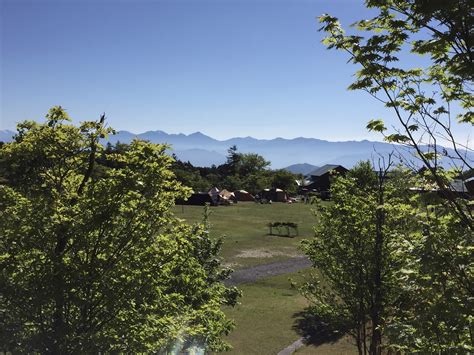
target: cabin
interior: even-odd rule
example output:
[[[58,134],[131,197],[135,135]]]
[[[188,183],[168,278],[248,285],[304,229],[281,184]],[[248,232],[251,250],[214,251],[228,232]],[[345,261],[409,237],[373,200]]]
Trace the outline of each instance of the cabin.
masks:
[[[339,175],[344,176],[349,170],[341,165],[327,164],[311,172],[305,176],[305,179],[302,185],[302,188],[307,191],[317,191],[321,192],[330,190],[331,182],[333,175]]]
[[[474,197],[474,177],[472,177],[470,178],[465,180],[464,183],[466,188],[470,195]]]

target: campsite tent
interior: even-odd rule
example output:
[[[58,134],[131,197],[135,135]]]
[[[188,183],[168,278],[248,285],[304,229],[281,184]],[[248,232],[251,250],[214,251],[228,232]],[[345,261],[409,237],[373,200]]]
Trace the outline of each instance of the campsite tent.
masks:
[[[211,197],[214,203],[214,204],[218,204],[220,197],[219,192],[221,191],[216,187],[214,187],[208,191],[208,193]]]
[[[276,190],[275,188],[275,197],[276,197],[274,201],[279,202],[286,202],[288,201],[288,197],[285,191],[282,190],[277,188]]]
[[[238,190],[233,192],[237,201],[255,201],[255,199],[253,195],[252,195],[248,192],[244,190]]]
[[[236,198],[234,193],[229,191],[225,189],[224,189],[219,192],[219,196],[221,201],[225,201],[230,203],[237,202]]]
[[[200,192],[196,193],[193,193],[187,200],[183,201],[177,201],[177,204],[192,205],[198,205],[203,206],[207,203],[214,206],[216,205],[209,193],[205,192]]]
[[[288,197],[285,191],[282,190],[277,188],[274,188],[270,189],[265,189],[260,192],[259,195],[262,199],[264,199],[268,201],[279,202],[286,202],[288,201]]]

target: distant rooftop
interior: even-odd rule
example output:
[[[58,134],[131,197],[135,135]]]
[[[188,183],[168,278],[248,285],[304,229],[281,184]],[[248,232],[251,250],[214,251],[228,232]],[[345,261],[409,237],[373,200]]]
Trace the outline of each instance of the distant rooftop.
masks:
[[[306,175],[311,176],[321,176],[327,173],[332,170],[336,169],[337,167],[341,167],[345,168],[341,165],[333,164],[327,164],[315,170],[314,170]]]

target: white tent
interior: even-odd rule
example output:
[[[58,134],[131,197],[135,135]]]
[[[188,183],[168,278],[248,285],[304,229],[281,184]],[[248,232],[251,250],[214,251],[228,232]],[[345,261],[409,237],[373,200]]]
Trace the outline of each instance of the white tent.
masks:
[[[220,196],[219,198],[219,194],[220,190],[216,187],[212,187],[208,192],[208,193],[211,197],[214,203],[218,203]]]

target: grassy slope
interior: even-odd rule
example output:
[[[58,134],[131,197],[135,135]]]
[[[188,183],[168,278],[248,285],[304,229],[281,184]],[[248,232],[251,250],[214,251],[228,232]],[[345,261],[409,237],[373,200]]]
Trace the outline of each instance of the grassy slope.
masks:
[[[235,205],[227,206],[211,207],[210,221],[211,225],[211,234],[216,237],[225,235],[225,240],[222,253],[225,263],[232,265],[235,269],[260,264],[264,264],[289,258],[301,254],[298,249],[301,239],[312,236],[312,227],[316,221],[309,205],[276,203],[272,204],[258,204],[251,202],[241,202]],[[276,221],[295,222],[299,227],[299,236],[294,238],[277,237],[268,235],[267,223]],[[201,220],[204,208],[200,206],[175,206],[175,215],[191,223]]]
[[[254,283],[239,286],[243,293],[240,303],[236,308],[226,310],[226,314],[236,322],[236,329],[226,338],[234,348],[229,354],[275,354],[301,337],[292,328],[294,321],[293,315],[306,307],[307,301],[295,289],[291,288],[289,278],[300,279],[302,274],[296,273],[272,277],[260,280]]]
[[[295,289],[290,286],[292,281],[299,283],[303,281],[309,270],[303,270],[299,272],[266,278],[253,283],[238,286],[243,291],[243,296],[240,300],[239,305],[234,308],[226,308],[225,313],[236,322],[236,328],[226,339],[234,349],[224,354],[257,354],[261,355],[270,354],[276,354],[301,337],[301,333],[294,329],[298,313],[305,309],[308,304],[307,300]],[[338,354],[357,355],[357,350],[349,338],[343,338],[334,343],[323,344],[318,346],[308,345],[299,349],[296,354],[321,354],[334,355]]]
[[[297,350],[294,354],[301,355],[310,355],[314,354],[323,355],[358,355],[357,347],[355,345],[353,340],[347,337],[339,341],[335,344],[324,344],[316,347],[314,346],[305,346]]]
[[[275,203],[271,205],[262,205],[249,202],[226,207],[222,206],[211,208],[211,235],[215,237],[226,235],[222,256],[225,262],[239,268],[282,260],[301,253],[298,249],[301,239],[312,237],[312,226],[317,222],[311,211],[311,206],[302,204],[291,204]],[[306,307],[307,302],[290,284],[290,278],[296,281],[302,280],[306,271],[266,278],[253,283],[240,285],[243,295],[238,306],[225,309],[226,314],[236,322],[236,329],[226,338],[235,348],[228,354],[275,354],[297,340],[301,335],[294,329],[295,315]],[[298,350],[298,354],[353,354],[355,349],[344,339],[334,344],[327,344],[316,347],[307,346]],[[300,236],[295,238],[269,236],[266,223],[277,221],[298,222]],[[175,206],[175,215],[191,223],[202,220],[203,206]],[[249,251],[259,251],[251,257],[242,257],[238,254],[249,254]]]

